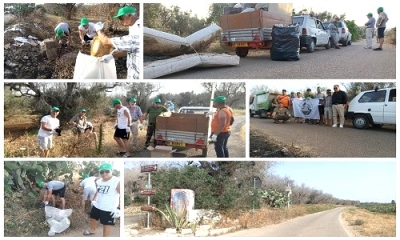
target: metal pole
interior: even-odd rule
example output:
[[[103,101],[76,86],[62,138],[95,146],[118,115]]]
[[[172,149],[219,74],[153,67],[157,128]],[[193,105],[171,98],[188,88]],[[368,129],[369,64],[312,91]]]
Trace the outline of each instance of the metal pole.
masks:
[[[147,228],[150,228],[150,212],[148,212],[147,215]],[[148,176],[148,184],[150,187],[151,183],[151,174],[149,171]],[[150,196],[148,196],[148,205],[150,205]]]
[[[253,214],[254,216],[254,211],[255,205],[254,207],[255,203],[255,194],[256,196],[255,187],[255,179],[257,178],[253,178]]]

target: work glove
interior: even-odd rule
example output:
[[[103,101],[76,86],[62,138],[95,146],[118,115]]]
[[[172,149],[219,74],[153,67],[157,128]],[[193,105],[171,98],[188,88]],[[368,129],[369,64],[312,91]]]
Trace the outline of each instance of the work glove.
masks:
[[[143,130],[143,126],[144,127],[142,123],[138,124],[138,126],[139,130]]]
[[[85,45],[86,43],[86,41],[85,40],[81,40],[81,45]]]
[[[62,40],[59,40],[59,44],[62,44]]]
[[[49,203],[48,201],[43,201],[43,203],[46,207]]]
[[[130,133],[131,131],[130,127],[128,125],[126,128],[126,133]]]
[[[144,120],[143,123],[144,126],[148,126],[148,121],[146,120]]]
[[[96,26],[94,27],[96,32],[102,30],[104,26],[104,23],[100,22],[98,22],[94,25]]]
[[[110,213],[110,216],[113,218],[119,218],[120,216],[120,210],[118,209],[116,209]]]
[[[99,61],[102,62],[108,63],[114,58],[112,54],[107,54],[109,55],[105,55],[101,57],[100,57]]]
[[[58,136],[61,136],[61,129],[57,128],[52,130],[53,134],[58,134]]]
[[[218,141],[217,140],[217,135],[213,134],[211,137],[211,141],[214,142]]]

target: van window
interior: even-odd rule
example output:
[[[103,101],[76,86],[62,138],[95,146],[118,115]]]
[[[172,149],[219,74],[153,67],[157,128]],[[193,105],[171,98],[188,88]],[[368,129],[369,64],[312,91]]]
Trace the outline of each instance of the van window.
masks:
[[[316,23],[314,19],[310,19],[310,27],[313,28],[317,28]]]
[[[360,103],[371,102],[385,102],[386,92],[386,90],[382,90],[380,91],[368,92],[364,93],[362,97],[360,98],[358,102]]]
[[[391,89],[389,95],[389,102],[396,102],[396,89]]]
[[[303,23],[304,17],[294,17],[292,20],[293,24],[297,24],[296,23],[300,25],[300,26],[304,24]]]

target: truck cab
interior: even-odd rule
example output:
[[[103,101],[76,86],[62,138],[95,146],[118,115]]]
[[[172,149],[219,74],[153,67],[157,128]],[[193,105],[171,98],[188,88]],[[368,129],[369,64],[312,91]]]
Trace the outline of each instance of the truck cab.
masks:
[[[249,105],[250,113],[250,117],[254,117],[256,115],[260,118],[265,118],[270,117],[275,106],[274,107],[273,101],[278,94],[263,91],[263,92],[256,93],[255,95],[250,97],[250,107]]]

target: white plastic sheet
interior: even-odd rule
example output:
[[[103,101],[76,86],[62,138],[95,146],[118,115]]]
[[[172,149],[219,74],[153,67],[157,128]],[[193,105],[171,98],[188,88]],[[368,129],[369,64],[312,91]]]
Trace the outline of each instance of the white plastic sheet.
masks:
[[[45,212],[46,220],[50,226],[50,229],[48,233],[49,236],[53,236],[57,233],[60,233],[66,230],[70,225],[70,221],[68,218],[72,213],[72,209],[67,209],[63,210],[53,207],[49,206],[45,206]]]
[[[117,79],[116,68],[114,58],[109,63],[101,62],[99,61],[98,57],[87,55],[79,52],[76,60],[73,79]]]

